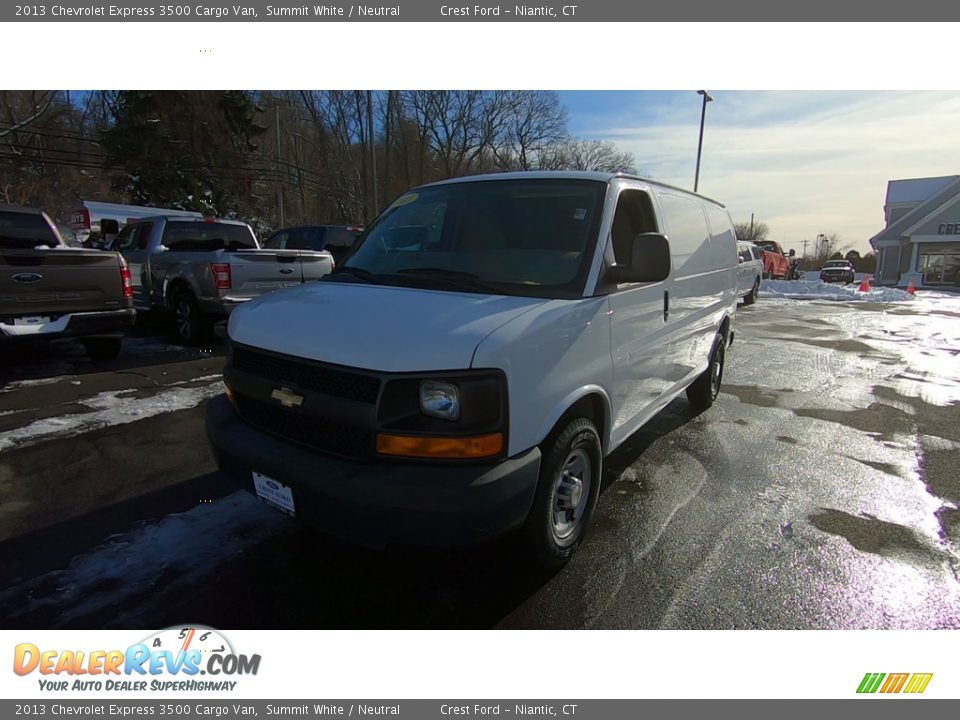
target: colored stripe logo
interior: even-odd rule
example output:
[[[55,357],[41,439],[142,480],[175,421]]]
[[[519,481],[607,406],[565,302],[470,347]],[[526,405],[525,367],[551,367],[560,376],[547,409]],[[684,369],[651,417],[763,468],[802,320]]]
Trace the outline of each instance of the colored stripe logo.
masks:
[[[923,693],[933,676],[933,673],[871,673],[867,672],[864,676],[856,692],[860,694],[871,694],[875,693],[888,694],[902,693],[907,694],[918,694]]]

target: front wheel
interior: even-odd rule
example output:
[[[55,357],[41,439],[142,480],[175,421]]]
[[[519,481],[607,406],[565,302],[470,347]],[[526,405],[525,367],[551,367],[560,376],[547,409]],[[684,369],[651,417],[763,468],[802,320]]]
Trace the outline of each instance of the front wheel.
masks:
[[[557,570],[569,560],[583,540],[599,495],[602,467],[602,453],[599,435],[593,423],[585,418],[577,418],[568,423],[561,432],[542,445],[543,457],[536,495],[523,532],[526,547],[536,565],[550,571]]]
[[[686,393],[691,406],[698,411],[706,410],[711,406],[719,393],[724,368],[726,341],[721,332],[717,336],[707,369],[687,388]]]
[[[751,305],[755,304],[758,298],[759,289],[760,285],[760,280],[761,279],[757,278],[751,290],[744,298],[744,305]]]

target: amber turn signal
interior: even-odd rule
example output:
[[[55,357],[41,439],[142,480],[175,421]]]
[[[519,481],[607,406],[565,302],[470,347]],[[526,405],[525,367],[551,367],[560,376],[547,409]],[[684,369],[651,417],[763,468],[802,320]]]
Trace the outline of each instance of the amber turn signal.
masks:
[[[437,437],[393,435],[380,433],[376,439],[376,449],[379,454],[410,457],[458,459],[490,457],[499,454],[503,448],[503,433],[497,433],[468,437]]]
[[[230,386],[225,384],[225,392],[228,400],[232,405],[236,406],[234,394]]]

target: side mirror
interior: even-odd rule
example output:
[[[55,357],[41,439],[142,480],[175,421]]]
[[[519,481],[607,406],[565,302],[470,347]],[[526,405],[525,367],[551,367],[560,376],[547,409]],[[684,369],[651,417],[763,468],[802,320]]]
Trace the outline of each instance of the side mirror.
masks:
[[[790,257],[794,257],[795,255],[796,254],[794,249],[790,249],[788,253],[789,258]]]
[[[671,268],[671,259],[669,245],[667,238],[659,233],[642,233],[635,236],[631,242],[631,261],[629,265],[615,265],[609,269],[611,279],[617,283],[635,283],[658,282],[664,280],[669,276]]]

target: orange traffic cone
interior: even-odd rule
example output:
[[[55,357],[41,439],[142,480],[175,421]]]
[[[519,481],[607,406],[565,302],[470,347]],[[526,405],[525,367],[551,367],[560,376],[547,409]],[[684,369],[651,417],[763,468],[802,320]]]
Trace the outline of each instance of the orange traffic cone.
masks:
[[[911,278],[908,283],[906,291],[910,296],[915,296],[915,292],[916,288],[915,287],[914,280]]]
[[[869,292],[871,288],[870,283],[870,276],[865,274],[858,288],[858,292]]]

